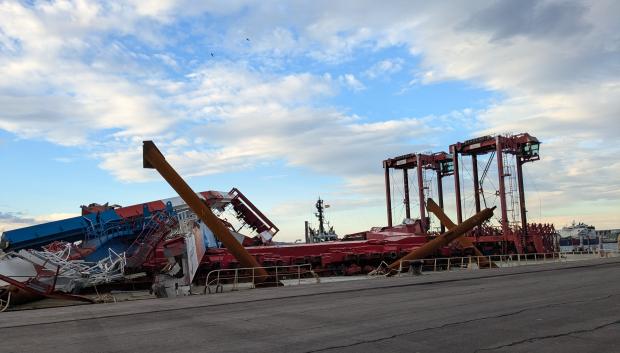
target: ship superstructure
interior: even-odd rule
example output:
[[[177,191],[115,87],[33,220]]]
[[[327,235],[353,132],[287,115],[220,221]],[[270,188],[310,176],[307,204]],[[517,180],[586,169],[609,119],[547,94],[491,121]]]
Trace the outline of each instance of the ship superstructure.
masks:
[[[324,200],[319,197],[315,204],[316,211],[314,214],[318,222],[317,228],[311,227],[308,222],[306,222],[305,229],[305,233],[306,243],[316,243],[328,241],[334,241],[338,239],[338,237],[334,229],[325,218],[325,209],[330,207],[330,204],[325,204]]]
[[[563,227],[558,231],[560,238],[560,246],[572,246],[580,248],[587,247],[594,245],[598,245],[600,241],[594,226],[588,225],[581,222],[577,223],[573,222],[571,225]]]

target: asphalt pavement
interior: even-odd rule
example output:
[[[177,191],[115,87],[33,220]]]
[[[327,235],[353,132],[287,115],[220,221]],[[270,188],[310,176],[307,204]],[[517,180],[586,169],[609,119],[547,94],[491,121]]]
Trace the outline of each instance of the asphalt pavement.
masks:
[[[0,313],[0,352],[310,352],[620,352],[620,258],[486,270],[450,272],[418,276],[303,285],[292,287],[260,289],[172,299],[157,299],[111,304],[89,305]]]

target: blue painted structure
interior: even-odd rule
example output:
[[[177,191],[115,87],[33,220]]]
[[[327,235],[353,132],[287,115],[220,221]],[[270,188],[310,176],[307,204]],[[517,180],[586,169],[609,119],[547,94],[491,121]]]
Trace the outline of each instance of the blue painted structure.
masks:
[[[200,233],[202,234],[204,243],[206,248],[217,248],[222,247],[222,243],[218,241],[215,237],[213,233],[202,221],[198,221],[198,223],[200,227]]]
[[[39,248],[54,241],[58,241],[62,240],[72,242],[84,239],[89,229],[109,222],[122,220],[114,210],[108,210],[95,214],[91,214],[64,219],[8,231],[5,231],[1,236],[7,250],[18,250],[28,248]]]
[[[118,253],[125,251],[139,234],[155,229],[159,226],[152,218],[158,215],[150,211],[147,204],[143,204],[141,214],[124,219],[113,209],[46,223],[8,231],[2,233],[1,246],[8,251],[13,251],[23,249],[39,249],[43,246],[55,241],[64,241],[68,242],[83,241],[82,248],[95,248],[94,252],[86,256],[85,261],[97,261],[108,256],[108,248]],[[171,202],[166,202],[162,211],[171,216],[176,216]]]

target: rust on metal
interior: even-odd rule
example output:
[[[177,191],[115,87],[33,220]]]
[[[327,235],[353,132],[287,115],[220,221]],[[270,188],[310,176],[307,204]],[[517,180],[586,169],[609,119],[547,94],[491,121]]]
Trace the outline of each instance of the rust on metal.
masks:
[[[235,257],[243,267],[250,268],[256,268],[256,273],[258,278],[257,282],[261,282],[267,279],[269,275],[261,266],[232,235],[226,227],[221,221],[199,197],[165,159],[163,155],[152,141],[143,141],[143,162],[144,168],[153,168],[157,170],[168,183],[173,188],[192,210],[211,230],[214,234]]]
[[[48,288],[44,288],[38,283],[33,283],[36,281],[25,282],[21,282],[7,276],[0,274],[0,280],[9,283],[12,287],[8,288],[13,294],[13,302],[21,302],[21,303],[30,301],[45,297],[53,299],[59,299],[84,302],[89,303],[94,303],[94,300],[86,297],[64,293],[59,291],[55,291],[53,286],[49,286]]]
[[[476,226],[481,224],[485,221],[492,217],[494,208],[487,208],[478,213],[444,233],[440,235],[411,252],[400,259],[393,262],[389,267],[393,274],[399,268],[403,261],[410,261],[423,259],[430,256],[438,249],[449,244],[456,239],[462,236]]]
[[[428,211],[432,213],[438,218],[442,225],[443,225],[449,230],[453,229],[456,225],[445,213],[441,207],[430,198],[428,198],[426,203]]]
[[[427,208],[429,212],[433,213],[449,231],[457,226],[452,221],[445,213],[442,208],[438,205],[431,198],[427,198]],[[484,255],[474,244],[469,238],[465,237],[458,237],[457,240],[462,248],[472,248],[475,254],[475,255],[479,257],[479,267],[498,267],[495,263],[491,262],[489,263],[488,259]]]
[[[385,189],[386,197],[387,217],[388,227],[392,227],[393,223],[392,217],[391,194],[390,182],[389,161],[390,160],[386,161],[383,161],[384,172],[385,178]]]

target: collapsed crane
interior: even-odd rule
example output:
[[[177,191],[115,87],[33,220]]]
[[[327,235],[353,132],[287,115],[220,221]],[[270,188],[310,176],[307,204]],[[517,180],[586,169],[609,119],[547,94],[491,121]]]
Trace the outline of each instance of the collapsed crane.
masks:
[[[527,134],[505,136],[486,136],[451,145],[450,153],[410,154],[384,160],[388,225],[311,244],[275,244],[272,239],[280,229],[235,187],[229,192],[210,191],[195,193],[166,161],[163,155],[151,141],[143,141],[144,167],[156,169],[180,196],[126,207],[95,204],[81,207],[83,215],[4,232],[0,242],[0,307],[7,307],[7,296],[13,301],[35,297],[61,297],[68,299],[92,301],[88,298],[72,296],[71,292],[80,292],[92,286],[103,284],[156,285],[161,274],[188,288],[195,279],[205,278],[207,272],[218,269],[255,268],[257,283],[270,275],[260,267],[309,264],[316,273],[331,275],[351,275],[371,272],[381,263],[396,263],[398,258],[442,257],[554,251],[553,226],[527,223],[523,183],[522,164],[539,159],[539,140]],[[488,212],[477,218],[471,230],[469,221],[461,222],[464,214],[461,199],[461,168],[463,156],[471,156],[476,215],[483,211],[482,204],[489,208],[483,192],[483,182],[491,173],[491,157],[487,160],[482,176],[478,176],[477,157],[485,154],[495,157],[498,162],[500,227],[490,226]],[[402,170],[406,221],[394,225],[391,204],[390,170]],[[506,167],[509,156],[515,156],[521,223],[510,222],[507,196],[512,190],[510,179],[507,186],[501,181],[512,176],[512,170]],[[454,176],[457,222],[452,222],[444,210],[443,180]],[[409,169],[416,169],[418,198],[420,215],[416,220],[410,206]],[[431,183],[423,178],[428,171],[436,178],[437,204],[431,199]],[[433,228],[431,214],[441,221],[438,233]],[[479,267],[496,267],[493,263],[482,258]]]
[[[180,196],[192,210],[211,230],[216,236],[244,267],[253,267],[257,268],[258,282],[266,280],[269,276],[265,270],[260,265],[244,248],[233,236],[228,228],[213,213],[180,176],[165,159],[163,155],[152,141],[143,141],[143,148],[144,168],[153,168],[157,170],[168,183]]]

